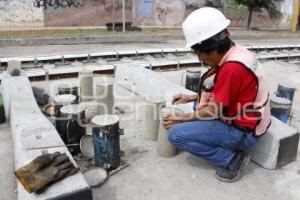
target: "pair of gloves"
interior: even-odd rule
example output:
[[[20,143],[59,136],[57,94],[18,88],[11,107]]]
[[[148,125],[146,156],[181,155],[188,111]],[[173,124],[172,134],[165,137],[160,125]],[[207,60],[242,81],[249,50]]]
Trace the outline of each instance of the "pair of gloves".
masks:
[[[66,153],[61,154],[60,152],[56,152],[51,154],[46,154],[39,156],[33,160],[28,164],[16,170],[14,173],[17,178],[26,190],[30,193],[35,192],[39,194],[44,192],[50,185],[64,178],[77,173],[80,169],[73,164],[70,160]]]

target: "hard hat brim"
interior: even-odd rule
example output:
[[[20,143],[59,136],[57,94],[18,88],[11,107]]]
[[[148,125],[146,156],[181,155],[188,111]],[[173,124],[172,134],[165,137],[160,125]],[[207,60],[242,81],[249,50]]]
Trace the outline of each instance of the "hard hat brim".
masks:
[[[213,33],[213,34],[208,36],[208,37],[204,39],[202,37],[201,41],[199,38],[199,41],[195,41],[193,42],[187,43],[185,48],[188,49],[190,49],[193,45],[198,44],[200,44],[204,41],[215,35],[219,33],[218,31],[217,33]],[[225,29],[229,26],[231,21],[228,19],[226,19],[226,23],[224,23],[224,26],[222,30],[221,31]]]

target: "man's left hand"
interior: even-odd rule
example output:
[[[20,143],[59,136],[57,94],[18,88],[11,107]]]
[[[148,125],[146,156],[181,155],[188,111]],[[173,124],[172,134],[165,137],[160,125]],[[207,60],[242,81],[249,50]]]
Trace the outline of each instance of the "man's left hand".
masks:
[[[180,113],[176,113],[174,114],[169,114],[164,117],[163,124],[166,129],[168,129],[174,125],[180,123],[184,122],[183,121],[183,115],[182,117]]]

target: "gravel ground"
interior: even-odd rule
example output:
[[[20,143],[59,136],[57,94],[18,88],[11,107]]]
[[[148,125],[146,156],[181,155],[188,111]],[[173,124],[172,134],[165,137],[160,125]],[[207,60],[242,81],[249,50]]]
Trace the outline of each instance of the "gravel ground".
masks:
[[[28,46],[6,47],[0,47],[0,58],[7,57],[17,57],[30,56],[53,55],[58,55],[75,53],[83,53],[106,52],[128,50],[136,50],[157,48],[161,49],[166,48],[185,48],[185,42],[181,40],[176,40],[174,41],[167,41],[163,43],[122,43],[118,44],[114,43],[110,44],[90,44],[68,45],[56,45],[34,46]],[[236,42],[246,45],[281,45],[292,44],[290,45],[300,44],[300,39],[280,39],[278,40],[239,40]]]

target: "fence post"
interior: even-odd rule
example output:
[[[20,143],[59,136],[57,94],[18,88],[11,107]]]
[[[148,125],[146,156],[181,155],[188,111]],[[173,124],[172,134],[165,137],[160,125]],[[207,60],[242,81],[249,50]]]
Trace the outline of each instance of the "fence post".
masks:
[[[122,7],[123,21],[123,33],[125,33],[125,0],[122,0],[122,5],[123,9]]]
[[[297,29],[298,22],[299,10],[299,0],[294,0],[293,9],[293,13],[291,21],[291,29],[292,33],[296,33]]]

